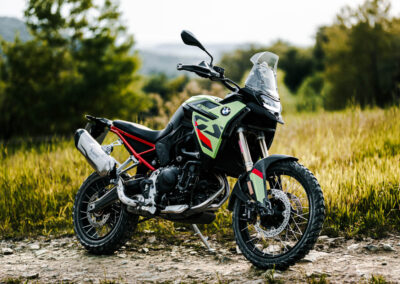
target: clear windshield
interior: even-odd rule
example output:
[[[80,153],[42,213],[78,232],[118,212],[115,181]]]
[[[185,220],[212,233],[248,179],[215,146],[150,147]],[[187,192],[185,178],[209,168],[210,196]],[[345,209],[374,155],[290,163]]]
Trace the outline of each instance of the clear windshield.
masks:
[[[278,95],[276,76],[277,69],[277,65],[279,57],[277,55],[270,52],[261,52],[251,56],[253,57],[249,60],[254,64],[247,78],[245,83],[246,87],[250,88],[258,92],[269,95],[279,100],[279,93]]]

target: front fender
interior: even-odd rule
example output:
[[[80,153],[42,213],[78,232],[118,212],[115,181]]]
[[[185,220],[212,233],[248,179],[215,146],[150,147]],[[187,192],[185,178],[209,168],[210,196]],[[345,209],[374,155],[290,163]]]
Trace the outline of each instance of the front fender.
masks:
[[[230,199],[228,205],[228,210],[232,211],[236,199],[238,198],[244,202],[246,202],[249,198],[247,192],[247,187],[241,187],[242,181],[248,180],[250,174],[257,172],[266,173],[269,167],[276,162],[284,160],[288,160],[297,161],[298,159],[294,157],[286,155],[279,154],[275,154],[267,157],[256,162],[253,167],[252,170],[241,176],[237,181],[231,194]],[[265,177],[263,174],[263,190],[265,190]]]

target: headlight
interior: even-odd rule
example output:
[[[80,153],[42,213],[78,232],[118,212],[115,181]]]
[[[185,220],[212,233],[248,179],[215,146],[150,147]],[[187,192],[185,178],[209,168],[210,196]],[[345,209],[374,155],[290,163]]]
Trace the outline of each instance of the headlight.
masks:
[[[261,95],[262,103],[263,101],[263,106],[267,109],[273,112],[274,113],[280,113],[281,111],[281,106],[280,101],[276,101],[269,97],[265,95]]]

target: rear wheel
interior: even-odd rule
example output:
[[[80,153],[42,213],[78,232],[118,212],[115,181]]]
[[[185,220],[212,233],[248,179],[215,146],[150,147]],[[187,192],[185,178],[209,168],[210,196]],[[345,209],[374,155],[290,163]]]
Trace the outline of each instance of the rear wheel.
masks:
[[[112,188],[109,177],[101,177],[96,173],[92,173],[82,185],[77,194],[75,200],[73,212],[73,218],[74,228],[77,238],[88,251],[95,254],[111,254],[125,244],[131,237],[138,223],[138,216],[128,213],[124,205],[119,200],[102,210],[97,212],[89,212],[88,207],[89,203],[95,201]]]
[[[275,163],[269,167],[266,174],[268,182],[267,189],[268,196],[275,213],[271,216],[260,217],[259,213],[251,209],[253,206],[237,199],[233,211],[233,225],[236,241],[244,256],[257,267],[265,269],[275,268],[283,270],[294,264],[306,255],[314,245],[322,228],[324,217],[324,201],[321,189],[316,179],[309,170],[298,163],[293,161],[283,161]]]

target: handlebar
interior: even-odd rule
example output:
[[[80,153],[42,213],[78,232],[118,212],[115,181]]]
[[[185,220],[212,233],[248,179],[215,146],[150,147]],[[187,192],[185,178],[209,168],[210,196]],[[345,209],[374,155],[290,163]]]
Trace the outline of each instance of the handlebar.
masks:
[[[219,78],[220,76],[221,75],[217,72],[209,68],[197,65],[190,65],[178,64],[177,66],[177,70],[183,70],[196,73],[199,76],[204,78],[208,78],[212,80],[214,79],[212,78]]]
[[[226,87],[230,90],[234,92],[238,92],[240,90],[240,86],[235,83],[235,82],[228,78],[225,78],[222,80],[221,81],[225,87]]]
[[[177,66],[177,70],[185,70],[190,72],[194,72],[200,76],[204,77],[208,77],[211,76],[211,73],[209,69],[207,68],[196,65],[188,65],[178,64]]]
[[[220,67],[216,66],[208,68],[197,65],[186,65],[179,63],[177,66],[177,70],[183,70],[196,73],[199,76],[204,78],[208,78],[213,81],[221,81],[223,85],[232,91],[237,92],[240,88],[237,84],[230,79],[224,77],[224,69]]]

